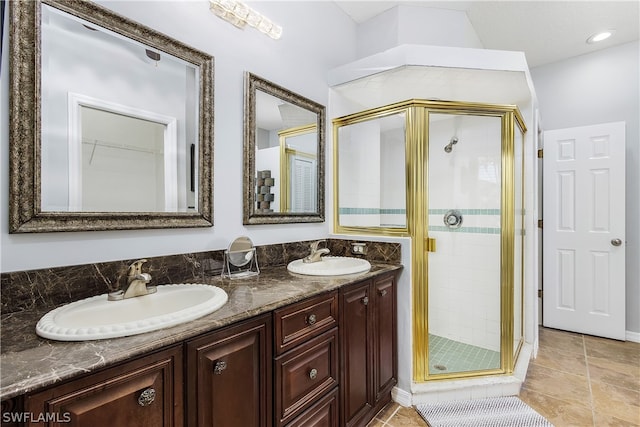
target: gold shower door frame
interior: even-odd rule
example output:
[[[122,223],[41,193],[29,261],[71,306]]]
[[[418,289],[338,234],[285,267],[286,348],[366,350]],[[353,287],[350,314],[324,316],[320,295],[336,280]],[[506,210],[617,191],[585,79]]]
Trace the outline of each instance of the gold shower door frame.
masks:
[[[408,212],[422,213],[412,217],[410,223],[413,259],[412,269],[413,311],[413,381],[418,382],[439,379],[463,378],[481,375],[511,374],[521,345],[522,338],[514,353],[513,347],[514,325],[514,291],[515,194],[514,140],[516,125],[523,134],[527,130],[517,107],[510,105],[484,104],[453,102],[436,102],[426,101],[417,103],[421,108],[415,108],[414,126],[409,133],[411,152],[409,156],[417,161],[410,162],[408,174],[411,200]],[[501,118],[501,139],[500,262],[500,301],[501,319],[500,368],[496,369],[434,374],[429,371],[428,309],[429,305],[428,288],[429,251],[428,214],[429,124],[429,117],[430,113],[495,117]],[[522,287],[522,276],[518,285]]]
[[[514,299],[515,189],[514,145],[516,126],[524,135],[526,126],[518,108],[514,105],[422,100],[412,99],[334,119],[334,233],[341,234],[398,235],[411,237],[412,255],[412,270],[413,382],[490,375],[512,374],[523,339],[522,329],[520,333],[520,340],[514,352],[513,342],[514,332]],[[429,113],[497,117],[501,119],[501,151],[500,288],[501,332],[500,355],[501,365],[499,369],[438,374],[429,373],[428,310],[428,252],[434,243],[429,239],[428,226]],[[382,227],[344,227],[339,224],[338,169],[338,129],[342,126],[382,117],[401,111],[406,112],[406,197],[407,229],[390,229]],[[524,155],[521,170],[522,211],[524,217]],[[523,287],[522,274],[518,286]],[[522,301],[519,315],[523,316]],[[521,255],[519,262],[524,262]]]

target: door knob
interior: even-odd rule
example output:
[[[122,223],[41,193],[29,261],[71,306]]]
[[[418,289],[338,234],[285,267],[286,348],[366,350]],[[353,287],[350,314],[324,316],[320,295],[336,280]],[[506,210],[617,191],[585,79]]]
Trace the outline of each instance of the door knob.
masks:
[[[611,244],[614,246],[621,246],[622,244],[622,240],[617,238],[611,240]]]

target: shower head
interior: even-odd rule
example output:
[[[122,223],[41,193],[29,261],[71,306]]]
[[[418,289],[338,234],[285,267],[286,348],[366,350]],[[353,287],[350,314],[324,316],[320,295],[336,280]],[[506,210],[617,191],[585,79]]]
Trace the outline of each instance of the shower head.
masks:
[[[455,136],[453,136],[450,140],[450,142],[444,147],[444,151],[447,153],[451,153],[453,145],[457,144],[458,142],[458,138]]]

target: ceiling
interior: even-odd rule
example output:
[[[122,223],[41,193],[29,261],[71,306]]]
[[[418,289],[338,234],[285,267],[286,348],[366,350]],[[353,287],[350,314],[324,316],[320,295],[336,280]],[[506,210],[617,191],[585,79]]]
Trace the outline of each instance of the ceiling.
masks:
[[[640,0],[621,1],[593,0],[589,1],[555,0],[522,1],[516,0],[488,1],[481,0],[471,1],[452,0],[448,1],[374,1],[361,0],[357,1],[335,1],[356,23],[361,23],[383,12],[400,4],[465,11],[485,49],[524,51],[530,68],[531,68],[640,39]],[[596,44],[587,44],[586,39],[593,34],[605,29],[615,29],[614,37]]]

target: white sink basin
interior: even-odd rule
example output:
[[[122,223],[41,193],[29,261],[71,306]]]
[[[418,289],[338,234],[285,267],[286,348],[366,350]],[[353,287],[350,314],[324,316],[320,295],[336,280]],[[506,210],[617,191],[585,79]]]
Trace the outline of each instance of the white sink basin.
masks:
[[[369,271],[372,265],[366,260],[358,258],[346,257],[324,256],[320,261],[312,263],[304,263],[302,259],[296,260],[289,263],[287,267],[290,272],[306,275],[323,276],[332,276],[352,274]]]
[[[45,338],[63,341],[80,341],[111,338],[139,334],[184,323],[211,313],[220,308],[227,302],[228,294],[219,287],[199,284],[172,284],[157,286],[157,293],[116,301],[108,301],[105,294],[77,301],[54,309],[41,318],[36,327],[37,334]]]

